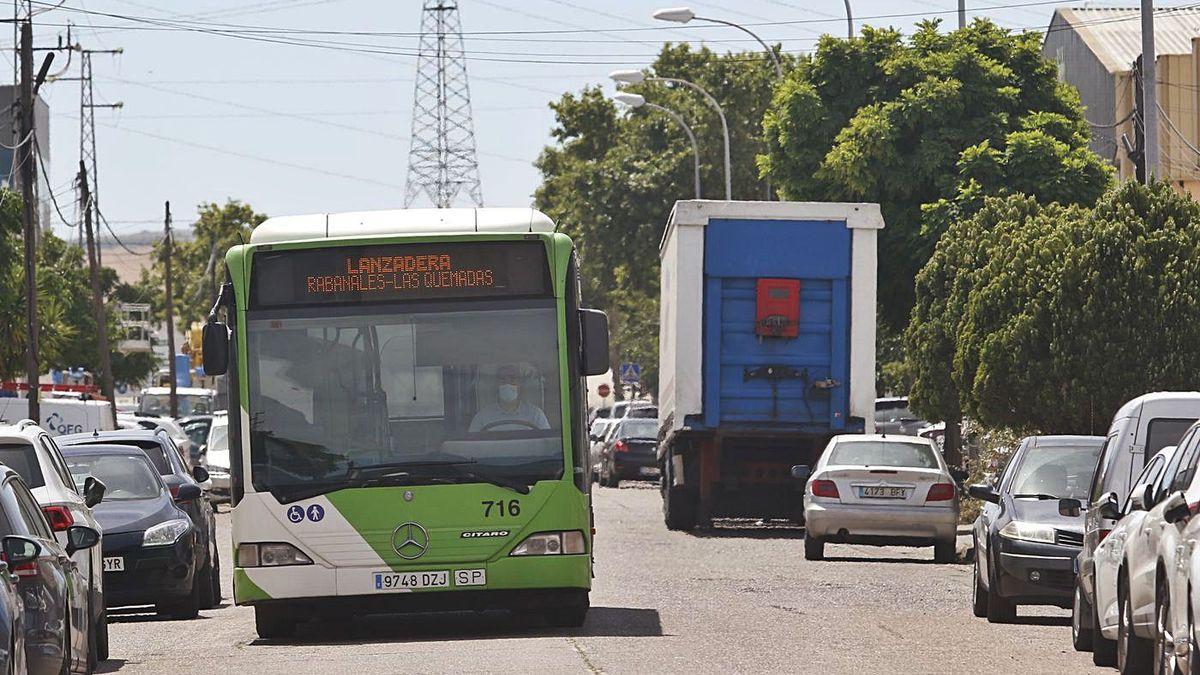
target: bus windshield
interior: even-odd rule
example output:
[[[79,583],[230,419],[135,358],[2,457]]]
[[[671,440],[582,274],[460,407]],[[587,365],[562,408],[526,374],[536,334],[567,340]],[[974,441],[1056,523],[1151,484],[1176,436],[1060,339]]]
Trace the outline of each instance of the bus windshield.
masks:
[[[251,479],[256,490],[272,492],[282,503],[348,487],[488,482],[521,490],[539,480],[561,478],[564,468],[558,329],[554,300],[462,301],[408,310],[380,305],[250,312],[246,325],[249,355]]]

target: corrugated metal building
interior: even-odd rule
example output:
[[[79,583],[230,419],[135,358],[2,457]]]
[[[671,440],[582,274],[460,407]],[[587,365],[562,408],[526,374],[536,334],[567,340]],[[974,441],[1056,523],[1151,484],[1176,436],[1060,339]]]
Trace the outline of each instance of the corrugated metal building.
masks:
[[[1092,149],[1116,165],[1122,179],[1134,177],[1135,168],[1122,142],[1123,135],[1134,141],[1134,120],[1130,119],[1136,91],[1132,77],[1134,63],[1141,53],[1140,12],[1138,8],[1064,8],[1056,8],[1044,41],[1043,54],[1058,64],[1059,77],[1078,88],[1087,119],[1092,125]],[[1159,104],[1165,113],[1160,122],[1160,173],[1193,194],[1200,193],[1200,154],[1193,147],[1200,148],[1197,118],[1200,84],[1197,75],[1200,58],[1200,7],[1162,8],[1155,11],[1155,41]]]

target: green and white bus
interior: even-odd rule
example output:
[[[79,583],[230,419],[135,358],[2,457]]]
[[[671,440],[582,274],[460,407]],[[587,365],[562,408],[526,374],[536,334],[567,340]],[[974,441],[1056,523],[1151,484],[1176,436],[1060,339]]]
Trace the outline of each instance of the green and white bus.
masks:
[[[608,321],[602,312],[581,309],[577,261],[572,241],[534,209],[402,209],[401,210],[272,218],[255,229],[249,243],[234,247],[225,255],[229,274],[204,330],[204,368],[230,376],[230,448],[235,602],[254,607],[260,637],[288,637],[301,621],[376,613],[502,608],[542,615],[553,625],[579,626],[586,616],[592,573],[592,531],[584,377],[608,369]]]

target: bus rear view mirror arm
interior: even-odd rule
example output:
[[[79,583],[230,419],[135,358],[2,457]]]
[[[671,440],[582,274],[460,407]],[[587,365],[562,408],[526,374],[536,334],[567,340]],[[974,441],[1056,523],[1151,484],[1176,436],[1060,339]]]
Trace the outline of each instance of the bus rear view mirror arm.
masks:
[[[586,376],[601,375],[609,370],[609,337],[608,320],[606,314],[602,311],[590,309],[580,309],[580,318],[582,338],[581,355],[581,373]]]

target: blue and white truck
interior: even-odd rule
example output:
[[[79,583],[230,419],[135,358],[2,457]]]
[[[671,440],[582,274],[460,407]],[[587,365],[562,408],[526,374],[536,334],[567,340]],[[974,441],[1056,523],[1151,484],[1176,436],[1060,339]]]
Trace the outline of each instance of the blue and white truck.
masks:
[[[877,235],[884,225],[878,204],[686,200],[675,203],[660,246],[661,270],[659,412],[662,428],[659,452],[665,522],[670,529],[689,529],[717,518],[803,519],[804,475],[793,475],[793,467],[813,466],[831,436],[874,429]]]

